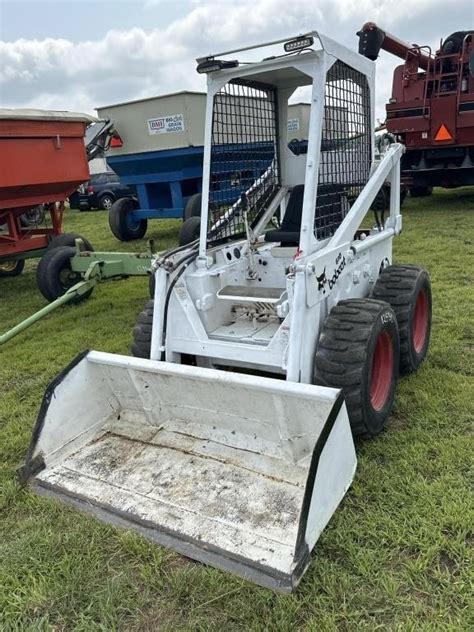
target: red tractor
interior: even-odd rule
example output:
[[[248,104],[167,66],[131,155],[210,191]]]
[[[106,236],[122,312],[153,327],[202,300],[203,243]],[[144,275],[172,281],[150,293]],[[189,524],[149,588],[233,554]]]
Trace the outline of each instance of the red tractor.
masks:
[[[403,59],[404,63],[395,69],[393,77],[392,95],[386,106],[386,129],[407,147],[401,162],[402,176],[402,186],[409,188],[412,196],[430,195],[434,186],[452,188],[474,184],[474,30],[455,32],[440,43],[440,49],[433,54],[429,46],[410,45],[385,32],[372,22],[365,23],[359,34],[359,53],[375,61],[382,49]]]

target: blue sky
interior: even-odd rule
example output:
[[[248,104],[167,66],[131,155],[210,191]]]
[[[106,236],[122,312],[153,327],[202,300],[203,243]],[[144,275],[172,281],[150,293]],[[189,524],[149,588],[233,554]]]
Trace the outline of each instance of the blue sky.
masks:
[[[474,28],[474,0],[176,0],[172,2],[168,0],[0,0],[0,107],[33,107],[93,112],[97,106],[187,89],[205,90],[205,80],[195,72],[195,58],[211,52],[289,36],[316,28],[351,48],[357,50],[356,32],[367,20],[375,21],[387,30],[411,43],[428,44],[436,49],[441,38],[455,31]],[[392,71],[400,61],[384,53],[377,63],[376,116],[384,118],[384,105],[390,96]]]

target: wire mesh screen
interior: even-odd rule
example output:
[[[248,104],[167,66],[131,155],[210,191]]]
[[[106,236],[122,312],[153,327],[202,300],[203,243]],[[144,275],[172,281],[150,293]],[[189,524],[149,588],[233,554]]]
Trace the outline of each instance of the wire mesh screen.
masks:
[[[344,218],[361,189],[368,182],[371,160],[371,140],[370,95],[366,76],[338,60],[328,72],[326,78],[324,115],[315,220],[315,235],[319,240],[332,236]]]
[[[208,231],[208,242],[214,244],[244,236],[246,221],[251,228],[267,207],[277,190],[279,181],[277,93],[274,86],[239,79],[230,81],[214,96],[210,176]]]

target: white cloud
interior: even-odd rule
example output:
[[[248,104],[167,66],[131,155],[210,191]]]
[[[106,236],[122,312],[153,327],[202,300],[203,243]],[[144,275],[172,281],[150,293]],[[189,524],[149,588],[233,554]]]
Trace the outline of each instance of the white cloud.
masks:
[[[440,37],[461,26],[454,25],[441,34],[439,25],[456,19],[455,2],[440,0],[367,0],[322,0],[316,1],[264,0],[194,0],[190,13],[161,29],[130,28],[126,31],[109,30],[101,41],[83,41],[76,43],[63,39],[28,40],[22,39],[12,42],[0,42],[0,105],[15,107],[41,107],[93,111],[95,106],[184,89],[204,89],[204,79],[195,73],[195,57],[215,51],[273,39],[317,28],[352,48],[358,47],[355,33],[367,19],[375,20],[403,38],[415,42],[420,28],[425,34],[431,23],[430,37],[434,44]],[[392,71],[397,61],[387,56],[378,61],[377,115],[383,117],[383,106],[389,95]],[[152,4],[161,0],[148,0]]]

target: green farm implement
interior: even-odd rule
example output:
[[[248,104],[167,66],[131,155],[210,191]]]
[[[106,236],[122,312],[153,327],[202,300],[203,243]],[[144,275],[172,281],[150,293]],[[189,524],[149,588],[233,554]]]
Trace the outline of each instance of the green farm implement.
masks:
[[[127,278],[131,276],[147,276],[151,272],[152,252],[153,245],[150,241],[150,251],[145,253],[117,253],[84,251],[84,243],[78,239],[75,248],[68,246],[64,246],[53,249],[44,256],[40,263],[37,276],[38,284],[40,291],[51,302],[0,336],[0,345],[5,343],[61,306],[70,303],[77,303],[88,298],[97,284],[105,280],[121,278]]]

